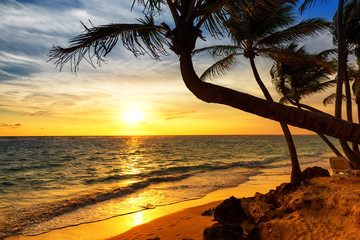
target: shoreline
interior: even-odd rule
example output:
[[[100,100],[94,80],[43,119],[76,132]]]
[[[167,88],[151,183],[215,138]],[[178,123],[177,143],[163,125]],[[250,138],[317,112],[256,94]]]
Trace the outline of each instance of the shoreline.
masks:
[[[239,197],[248,197],[253,196],[256,192],[265,193],[276,187],[284,182],[289,182],[290,174],[268,175],[265,173],[272,170],[263,169],[264,174],[251,177],[246,182],[241,184],[236,187],[221,189],[208,194],[203,198],[181,202],[165,206],[160,206],[153,209],[148,209],[138,212],[120,216],[97,222],[83,224],[50,231],[50,232],[34,236],[28,236],[18,235],[7,237],[3,240],[57,240],[66,239],[89,240],[100,240],[114,238],[142,224],[145,224],[157,219],[175,214],[179,214],[187,209],[195,207],[196,211],[204,211],[208,209],[212,206],[216,206],[222,201],[232,196]],[[202,234],[203,229],[198,229]],[[210,221],[209,218],[208,216],[205,220]]]

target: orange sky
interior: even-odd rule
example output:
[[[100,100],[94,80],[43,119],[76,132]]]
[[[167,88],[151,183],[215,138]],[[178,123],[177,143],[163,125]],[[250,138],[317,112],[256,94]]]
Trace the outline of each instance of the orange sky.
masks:
[[[163,58],[162,61],[156,61],[146,56],[136,58],[119,44],[108,57],[106,62],[95,70],[85,62],[81,64],[79,74],[71,75],[68,65],[60,73],[51,62],[47,62],[47,54],[52,45],[66,46],[68,39],[84,31],[79,21],[87,22],[90,18],[95,26],[112,22],[133,22],[138,13],[129,11],[131,1],[112,1],[112,12],[104,8],[94,8],[96,1],[88,0],[72,7],[67,5],[55,7],[39,2],[32,4],[16,2],[0,3],[0,28],[2,32],[0,40],[0,136],[105,135],[170,135],[243,134],[282,134],[278,123],[225,106],[204,103],[193,96],[186,88],[180,77],[178,59],[174,54]],[[232,72],[225,77],[213,81],[217,84],[262,97],[261,93],[254,80],[250,66],[246,60],[239,58],[238,63]],[[275,99],[280,98],[271,83],[269,72],[271,65],[270,61],[257,58],[256,63],[262,79]],[[313,50],[325,49],[331,46],[331,38],[326,34],[307,43],[308,49]],[[333,114],[333,105],[325,107],[320,103],[324,97],[334,92],[331,88],[326,93],[310,98],[305,102]],[[199,75],[215,61],[206,55],[194,58],[194,65]],[[140,111],[144,118],[134,123],[123,115],[132,110]],[[218,43],[205,34],[206,42],[199,40],[196,47],[210,46]],[[294,134],[309,134],[307,130],[291,129]]]
[[[2,91],[6,90],[10,93],[9,97],[3,97],[2,102],[6,107],[0,110],[1,117],[0,136],[39,136],[78,135],[172,135],[271,134],[282,134],[278,123],[222,105],[205,103],[193,96],[184,85],[176,68],[177,60],[173,63],[165,62],[151,62],[134,59],[124,65],[116,61],[96,70],[91,70],[92,74],[82,71],[76,76],[66,71],[60,73],[56,71],[50,76],[45,75],[33,78],[28,82],[24,80],[16,86],[1,86]],[[248,68],[244,66],[225,77],[214,82],[262,97]],[[322,97],[332,92],[325,93],[307,100],[312,104],[332,114],[333,105],[325,107],[321,105]],[[142,113],[143,117],[137,122],[133,122],[123,115],[132,110],[136,110]],[[266,62],[260,63],[260,74],[267,76]],[[278,94],[274,92],[268,75],[265,81],[274,96],[278,99]],[[295,134],[310,134],[305,130],[294,128],[291,131]],[[123,74],[131,65],[135,66],[132,71],[137,74]],[[169,64],[173,64],[173,70],[169,71],[164,70]],[[15,98],[10,91],[18,92]]]

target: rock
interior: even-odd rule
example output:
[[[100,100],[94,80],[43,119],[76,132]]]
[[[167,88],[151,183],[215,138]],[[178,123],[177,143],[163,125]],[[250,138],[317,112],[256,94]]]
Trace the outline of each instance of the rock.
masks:
[[[243,210],[247,217],[250,221],[253,221],[252,217],[249,211],[249,205],[253,200],[253,198],[242,198],[241,201],[241,205]]]
[[[215,209],[216,208],[211,208],[205,211],[200,215],[204,216],[210,216],[210,217],[214,215]]]
[[[283,197],[287,194],[297,189],[298,186],[290,184],[291,183],[283,183],[274,190],[272,190],[268,193],[264,195],[263,196],[263,201],[264,201],[275,206],[276,208],[280,206],[283,200]]]
[[[243,237],[243,230],[240,224],[222,224],[216,223],[210,227],[206,228],[203,233],[204,237],[204,240],[244,240],[247,239]]]
[[[260,235],[260,231],[258,227],[254,226],[251,231],[250,230],[247,236],[247,239],[250,240],[259,240],[261,239]]]
[[[245,232],[249,234],[255,227],[256,229],[256,225],[254,223],[250,223],[248,224],[244,227],[243,225]]]
[[[330,177],[329,171],[320,167],[315,166],[313,167],[309,167],[307,168],[302,172],[304,180],[305,179],[310,179],[316,177]]]
[[[244,211],[241,204],[241,200],[236,198],[232,196],[221,203],[221,204],[217,206],[215,210],[214,215],[215,220],[222,224],[231,223],[236,223],[241,224],[241,222],[245,219],[247,219],[247,216]]]
[[[253,201],[249,203],[249,205],[248,210],[252,217],[252,220],[256,223],[264,222],[269,221],[274,217],[273,205],[267,203],[260,200],[258,201]]]
[[[280,230],[278,225],[271,222],[265,222],[267,223],[262,223],[258,226],[259,231],[258,235],[260,238],[258,239],[274,240],[278,240],[282,239],[281,237]]]

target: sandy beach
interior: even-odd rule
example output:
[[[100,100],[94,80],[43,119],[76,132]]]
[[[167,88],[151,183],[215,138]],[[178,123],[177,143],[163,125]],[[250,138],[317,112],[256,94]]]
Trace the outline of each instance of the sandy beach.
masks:
[[[59,229],[36,236],[14,236],[6,238],[6,240],[58,240],[65,239],[88,240],[154,240],[188,239],[197,240],[203,239],[203,230],[216,223],[213,216],[203,215],[205,211],[214,208],[226,199],[232,196],[238,198],[249,197],[253,203],[249,204],[248,215],[252,215],[254,222],[259,229],[260,239],[302,239],[306,240],[317,239],[358,239],[358,233],[360,229],[360,177],[351,176],[350,180],[327,177],[319,177],[308,180],[293,190],[287,192],[285,182],[289,182],[289,175],[280,175],[276,176],[264,174],[253,178],[245,183],[233,188],[222,189],[211,193],[203,198],[155,208],[102,221]],[[277,206],[275,208],[263,199],[271,198],[273,202],[276,195]]]
[[[162,239],[185,239],[183,238],[197,239],[202,238],[202,233],[204,228],[213,225],[212,217],[205,216],[201,216],[201,213],[211,208],[216,206],[225,199],[234,196],[239,198],[253,196],[256,192],[265,193],[282,183],[289,181],[289,175],[268,176],[266,174],[250,178],[250,180],[236,187],[223,189],[213,192],[203,198],[160,207],[113,218],[107,220],[59,229],[43,234],[35,236],[13,236],[5,238],[5,240],[60,240],[65,239],[88,240],[121,239],[143,239],[154,238],[161,235]]]
[[[288,209],[283,214],[282,210],[274,211],[273,220],[262,222],[257,225],[260,230],[259,235],[261,239],[291,240],[332,239],[332,240],[349,239],[355,240],[359,238],[358,234],[360,230],[360,206],[359,195],[360,177],[352,177],[350,181],[343,179],[333,179],[329,177],[321,177],[312,179],[298,187],[295,191],[281,196],[286,204],[278,209],[284,208]],[[159,218],[145,224],[137,226],[122,234],[107,240],[126,240],[159,239],[163,240],[180,239],[189,239],[198,240],[203,239],[203,233],[204,229],[214,224],[213,217],[202,216],[204,209],[208,209],[217,206],[219,202],[211,203],[188,209]],[[260,218],[271,216],[271,211],[262,203],[251,209],[261,209]],[[227,239],[239,239],[229,237]]]

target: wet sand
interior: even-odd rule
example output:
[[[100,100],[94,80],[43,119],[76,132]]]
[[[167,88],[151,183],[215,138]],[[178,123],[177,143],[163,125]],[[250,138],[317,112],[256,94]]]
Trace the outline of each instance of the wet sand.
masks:
[[[12,236],[4,239],[9,240],[60,240],[64,239],[85,240],[102,240],[111,238],[116,239],[145,239],[154,238],[161,234],[161,240],[168,239],[182,239],[186,238],[195,239],[201,239],[204,228],[213,224],[211,217],[201,216],[201,213],[210,208],[215,206],[223,200],[232,196],[239,197],[248,197],[253,196],[256,192],[265,193],[274,188],[283,182],[289,182],[289,175],[283,175],[273,176],[265,174],[259,176],[251,177],[250,180],[236,187],[223,189],[211,193],[200,199],[187,201],[167,206],[158,207],[127,215],[112,218],[107,220],[59,229],[43,234],[36,236]],[[138,229],[143,229],[140,234]]]

